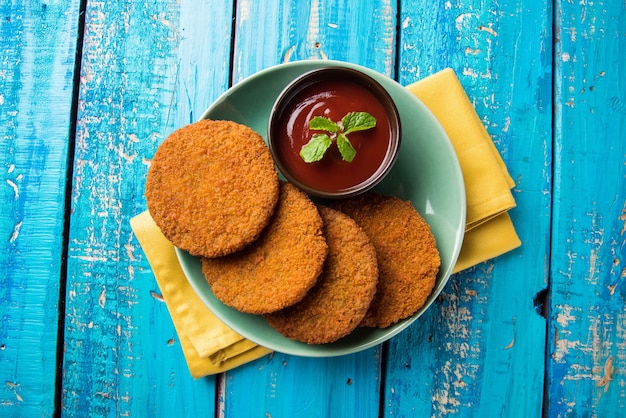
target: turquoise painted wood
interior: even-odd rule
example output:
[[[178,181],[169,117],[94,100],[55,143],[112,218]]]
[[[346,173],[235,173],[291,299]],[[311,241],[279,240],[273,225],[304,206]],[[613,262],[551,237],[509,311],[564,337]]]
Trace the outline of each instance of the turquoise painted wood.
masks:
[[[342,1],[332,0],[315,0],[305,3],[294,0],[285,1],[263,2],[245,0],[237,2],[236,36],[235,41],[233,79],[238,81],[264,68],[284,62],[311,59],[330,59],[347,61],[366,66],[389,76],[393,76],[396,40],[396,3],[389,0]]]
[[[379,410],[381,355],[379,346],[357,354],[326,359],[304,358],[275,353],[226,373],[223,386],[219,392],[220,410],[224,417],[260,416],[279,417],[377,417]]]
[[[84,33],[79,32],[80,1],[13,1],[0,4],[0,170],[2,177],[0,232],[0,417],[46,416],[341,417],[538,417],[626,417],[625,373],[626,183],[626,86],[623,81],[626,44],[626,5],[621,1],[488,1],[464,0],[431,2],[375,0],[251,1],[181,0],[86,2]],[[149,266],[128,225],[129,218],[145,209],[144,180],[154,151],[172,130],[198,119],[211,102],[231,85],[260,70],[282,62],[311,58],[339,59],[361,64],[408,84],[449,66],[454,69],[516,181],[513,193],[519,206],[510,212],[522,242],[522,248],[453,276],[436,303],[419,321],[387,343],[358,354],[330,359],[309,359],[275,353],[228,372],[196,380],[190,377],[172,324]],[[63,259],[64,233],[67,238],[67,259]],[[79,78],[74,75],[76,59],[80,64]]]
[[[64,204],[71,118],[74,61],[78,35],[79,1],[71,1],[49,4],[38,1],[16,1],[0,4],[0,305],[0,416],[51,416],[55,406],[56,354],[64,227]]]
[[[193,120],[228,86],[232,5],[222,2],[180,3],[172,0],[144,3],[125,1],[87,4],[78,107],[76,148],[70,229],[62,395],[64,416],[214,416],[215,377],[193,381],[190,377],[176,334],[146,259],[130,229],[129,218],[145,209],[144,188],[148,164],[157,147],[172,130]],[[213,23],[205,24],[209,15]]]
[[[623,416],[626,406],[626,308],[626,86],[624,82],[626,39],[626,4],[620,1],[571,3],[558,1],[555,54],[555,103],[554,205],[549,342],[548,412],[552,416]]]
[[[399,75],[402,84],[408,84],[447,67],[453,68],[516,181],[514,192],[518,207],[510,212],[523,246],[510,253],[453,276],[436,303],[417,323],[390,342],[384,391],[384,410],[386,416],[429,416],[532,417],[542,415],[546,320],[536,312],[534,299],[547,286],[550,227],[551,131],[551,7],[545,2],[451,2],[425,3],[403,1],[400,17],[402,30],[399,47]]]

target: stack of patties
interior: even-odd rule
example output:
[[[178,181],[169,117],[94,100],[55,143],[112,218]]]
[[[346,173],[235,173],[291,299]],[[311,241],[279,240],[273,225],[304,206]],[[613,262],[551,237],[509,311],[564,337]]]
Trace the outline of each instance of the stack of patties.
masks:
[[[333,342],[350,333],[360,324],[366,313],[375,294],[378,281],[378,267],[374,248],[361,228],[347,215],[326,207],[319,207],[319,212],[322,216],[324,233],[329,251],[323,270],[315,285],[300,302],[277,312],[265,314],[265,318],[272,327],[289,338],[312,344],[319,344]]]
[[[146,193],[149,211],[164,235],[176,246],[201,258],[203,272],[215,296],[225,304],[246,313],[263,315],[270,325],[288,338],[312,344],[331,343],[349,334],[359,326],[386,327],[413,314],[422,306],[432,291],[439,266],[439,255],[429,227],[409,202],[372,193],[337,203],[333,209],[313,204],[307,195],[291,184],[279,181],[270,152],[260,135],[243,125],[227,121],[202,120],[177,130],[166,139],[156,152],[148,174]]]
[[[337,203],[335,207],[353,218],[369,237],[376,251],[379,270],[379,284],[376,295],[362,323],[363,326],[385,328],[403,319],[410,317],[422,307],[433,290],[440,264],[440,258],[434,237],[428,224],[414,208],[410,201],[405,201],[393,196],[384,196],[371,191],[362,195]]]

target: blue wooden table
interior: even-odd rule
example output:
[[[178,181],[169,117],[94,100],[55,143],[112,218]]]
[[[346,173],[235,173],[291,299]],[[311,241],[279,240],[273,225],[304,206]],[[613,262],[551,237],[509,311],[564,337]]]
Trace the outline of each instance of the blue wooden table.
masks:
[[[74,0],[13,0],[0,3],[0,417],[72,416],[297,417],[540,417],[626,417],[626,3],[621,0],[395,1],[382,0],[310,1],[196,0],[112,1]],[[175,129],[198,119],[211,102],[230,86],[260,70],[279,63],[313,58],[342,60],[364,65],[406,85],[450,66],[455,71],[516,182],[513,192],[518,206],[510,212],[523,246],[453,276],[437,301],[418,322],[388,342],[358,354],[328,359],[308,359],[275,353],[220,375],[193,380],[190,376],[173,326],[147,261],[130,228],[128,219],[147,208],[143,194],[148,163],[159,144]]]

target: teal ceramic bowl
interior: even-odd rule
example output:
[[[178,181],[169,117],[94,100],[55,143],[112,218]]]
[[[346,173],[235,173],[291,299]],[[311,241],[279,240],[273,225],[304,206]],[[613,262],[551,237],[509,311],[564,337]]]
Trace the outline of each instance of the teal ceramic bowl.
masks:
[[[393,99],[400,114],[402,129],[401,147],[392,169],[374,190],[410,201],[429,224],[436,239],[441,258],[441,265],[434,288],[425,305],[412,316],[385,329],[359,328],[349,335],[335,342],[321,345],[311,345],[288,339],[269,326],[262,316],[242,313],[223,304],[214,296],[202,273],[200,260],[180,249],[176,249],[181,266],[193,289],[214,314],[239,334],[260,345],[279,352],[306,357],[329,357],[354,353],[380,344],[396,335],[411,325],[426,311],[443,289],[451,274],[461,248],[465,225],[465,188],[459,163],[453,148],[443,128],[425,105],[406,89],[388,77],[361,66],[337,61],[320,60],[316,61],[301,61],[277,65],[255,74],[235,85],[215,101],[202,116],[202,118],[231,120],[249,126],[267,139],[266,131],[271,110],[276,98],[288,84],[299,76],[314,69],[330,66],[352,67],[369,75],[385,87]]]

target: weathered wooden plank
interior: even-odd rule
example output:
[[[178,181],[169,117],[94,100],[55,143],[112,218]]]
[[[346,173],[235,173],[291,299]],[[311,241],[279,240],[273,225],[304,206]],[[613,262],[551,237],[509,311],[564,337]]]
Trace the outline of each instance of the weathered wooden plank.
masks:
[[[63,390],[63,412],[69,416],[214,416],[215,377],[193,381],[188,372],[175,331],[147,261],[129,226],[129,219],[146,208],[143,192],[148,165],[157,147],[171,131],[197,118],[228,85],[232,3],[205,1],[192,3],[163,0],[148,3],[128,2],[88,2],[87,6],[80,90],[69,249]]]
[[[264,68],[287,61],[324,58],[348,61],[366,66],[388,75],[393,75],[395,40],[395,2],[370,0],[341,2],[314,0],[309,4],[294,1],[270,2],[238,1],[233,76],[235,82]],[[358,354],[326,359],[313,359],[277,354],[226,373],[220,399],[220,411],[226,417],[259,416],[321,417],[326,416],[348,416],[371,417],[378,416],[379,406],[380,346]]]
[[[379,405],[380,346],[356,354],[325,359],[296,357],[279,353],[275,353],[226,373],[220,397],[220,410],[224,417],[250,416],[318,418],[331,417],[378,417]]]
[[[64,221],[64,208],[74,65],[78,31],[79,1],[48,3],[26,1],[0,3],[0,164],[2,186],[0,208],[0,416],[51,416],[54,410],[55,396],[56,348]]]
[[[436,303],[418,322],[390,342],[383,395],[385,416],[541,416],[544,368],[545,321],[535,310],[533,301],[536,294],[547,286],[547,266],[549,254],[551,121],[551,7],[549,2],[444,1],[435,3],[401,2],[400,23],[402,31],[399,47],[399,71],[401,83],[408,84],[447,67],[454,69],[517,183],[513,193],[519,206],[510,212],[523,244],[520,249],[453,276]]]
[[[389,0],[344,1],[314,0],[305,6],[297,0],[265,2],[256,2],[251,0],[237,1],[237,17],[235,53],[233,76],[235,82],[269,66],[283,62],[307,59],[330,59],[346,61],[366,66],[389,76],[393,76],[395,55],[396,3]]]
[[[548,380],[549,388],[547,409],[549,416],[624,416],[626,409],[626,317],[625,301],[626,287],[626,86],[624,82],[626,39],[626,4],[622,1],[593,2],[583,1],[574,3],[559,1],[556,9],[557,23],[555,62],[555,150],[553,249],[552,253]]]

